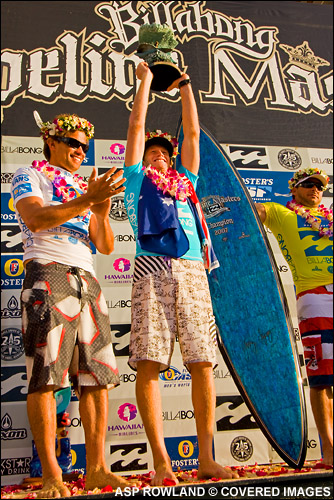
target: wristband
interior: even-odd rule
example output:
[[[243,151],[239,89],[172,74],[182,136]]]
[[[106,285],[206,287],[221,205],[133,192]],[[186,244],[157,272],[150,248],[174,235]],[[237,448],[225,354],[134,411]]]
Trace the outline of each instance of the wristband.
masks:
[[[191,84],[191,82],[190,77],[189,79],[185,79],[179,82],[178,86],[179,90],[182,86],[188,85],[186,84]]]

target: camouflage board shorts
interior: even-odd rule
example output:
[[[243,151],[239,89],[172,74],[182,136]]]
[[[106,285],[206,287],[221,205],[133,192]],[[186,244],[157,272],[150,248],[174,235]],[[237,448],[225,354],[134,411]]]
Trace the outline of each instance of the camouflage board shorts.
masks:
[[[27,263],[25,277],[21,294],[22,320],[22,329],[27,368],[28,392],[32,393],[47,385],[51,385],[58,389],[70,385],[69,374],[74,387],[80,395],[80,387],[105,385],[111,388],[119,385],[119,377],[113,350],[109,318],[107,305],[98,282],[92,274],[82,269],[54,262],[43,264],[35,260]]]
[[[176,338],[178,339],[184,364],[199,362],[209,362],[216,367],[216,330],[207,278],[203,262],[158,256],[140,256],[135,259],[135,266],[132,293],[132,313],[129,364],[131,368],[136,369],[138,361],[148,360],[160,363],[160,371],[166,370],[170,364]]]

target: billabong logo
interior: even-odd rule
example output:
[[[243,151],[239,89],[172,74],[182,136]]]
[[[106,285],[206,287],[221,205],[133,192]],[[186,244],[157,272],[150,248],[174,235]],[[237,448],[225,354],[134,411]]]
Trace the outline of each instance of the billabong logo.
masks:
[[[252,443],[247,437],[243,436],[239,436],[234,439],[233,440],[231,444],[230,449],[232,455],[237,461],[244,462],[250,459],[253,454],[253,447]]]
[[[1,359],[5,361],[10,361],[18,359],[22,356],[24,351],[23,347],[22,336],[21,330],[14,328],[5,328],[1,333]]]
[[[110,452],[111,468],[114,472],[131,471],[139,471],[148,470],[147,455],[147,443],[138,443],[134,444],[126,444],[110,445]]]
[[[123,144],[117,143],[113,143],[110,147],[110,149],[111,153],[116,155],[120,155],[124,154],[125,150],[125,146]]]
[[[131,264],[129,260],[124,258],[118,258],[113,264],[114,269],[119,272],[123,273],[129,270],[131,266]]]
[[[216,396],[216,426],[217,432],[232,431],[250,429],[256,429],[258,426],[243,400],[241,396],[237,395],[236,396],[231,395],[227,396]]]
[[[206,218],[209,218],[217,216],[225,212],[225,211],[229,211],[230,209],[224,206],[224,204],[223,197],[217,195],[213,195],[204,198],[201,200],[201,204],[203,212]]]
[[[269,169],[268,160],[266,154],[266,149],[263,147],[257,147],[235,146],[229,146],[230,154],[230,158],[233,162],[234,166],[239,169],[249,169],[253,168],[260,169]]]
[[[23,246],[20,227],[17,225],[3,225],[1,229],[1,254],[18,253],[23,253]],[[13,215],[15,219],[15,214],[13,214]]]
[[[42,154],[43,152],[42,148],[38,147],[17,146],[16,147],[6,146],[2,146],[1,148],[1,152],[3,153],[7,153],[11,154],[15,153],[16,154],[34,154],[34,155],[38,154]]]
[[[293,149],[284,149],[278,152],[278,160],[280,164],[280,165],[289,170],[296,170],[300,167],[302,163],[302,159],[300,155]]]
[[[122,405],[121,405],[118,410],[118,415],[120,419],[127,422],[133,420],[137,415],[137,407],[134,405],[130,403],[126,403]]]
[[[111,325],[111,332],[113,339],[113,348],[116,356],[129,356],[129,341],[131,325],[127,324],[118,324],[114,325]]]
[[[28,391],[27,376],[25,367],[17,366],[3,366],[1,370],[1,392],[2,402],[26,401],[27,393]]]

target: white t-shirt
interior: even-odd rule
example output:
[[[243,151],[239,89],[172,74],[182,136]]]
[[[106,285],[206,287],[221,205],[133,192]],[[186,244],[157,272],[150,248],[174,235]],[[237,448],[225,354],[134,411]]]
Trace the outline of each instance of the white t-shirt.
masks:
[[[16,208],[16,203],[21,199],[33,196],[41,198],[46,206],[62,204],[62,198],[58,196],[52,182],[42,173],[31,167],[25,167],[17,170],[13,178],[11,189],[11,195],[13,199],[16,215],[21,231],[22,239],[24,247],[24,254],[23,261],[30,259],[42,259],[79,267],[88,271],[94,273],[93,266],[92,252],[89,237],[89,224],[91,212],[84,216],[78,216],[56,227],[34,233],[28,229]],[[79,195],[83,193],[76,182],[72,174],[62,168],[56,167],[61,173],[67,181],[67,187],[74,190]]]

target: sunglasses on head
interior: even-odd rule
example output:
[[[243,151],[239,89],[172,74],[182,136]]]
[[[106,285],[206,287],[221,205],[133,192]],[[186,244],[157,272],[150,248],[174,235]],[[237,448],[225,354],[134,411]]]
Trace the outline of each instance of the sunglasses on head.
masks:
[[[309,189],[315,187],[320,191],[324,191],[324,187],[323,185],[318,183],[319,182],[311,181],[306,181],[301,183],[298,185],[304,188]]]
[[[58,142],[62,142],[66,144],[70,147],[74,149],[78,149],[81,147],[84,153],[87,153],[89,149],[89,144],[86,144],[79,141],[73,138],[69,137],[56,136],[54,137]]]

